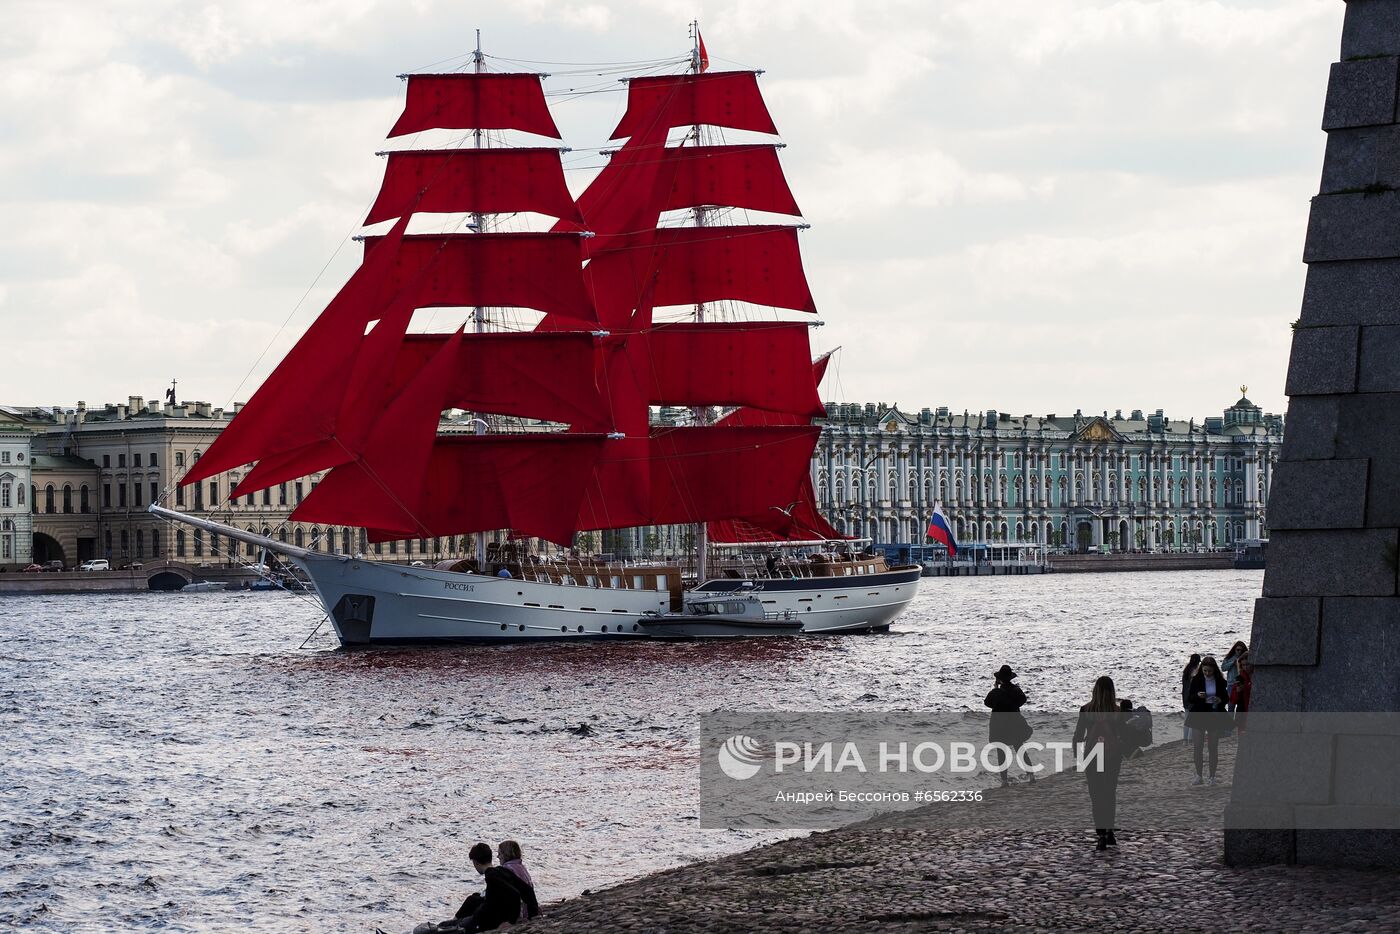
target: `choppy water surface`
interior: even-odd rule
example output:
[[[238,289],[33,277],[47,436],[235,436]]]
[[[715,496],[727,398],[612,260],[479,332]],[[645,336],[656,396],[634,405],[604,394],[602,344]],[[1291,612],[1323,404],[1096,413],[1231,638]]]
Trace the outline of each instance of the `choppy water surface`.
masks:
[[[287,594],[163,594],[0,597],[0,928],[79,930],[397,930],[427,918],[449,916],[473,877],[465,853],[475,840],[519,839],[544,901],[688,860],[747,848],[768,836],[697,829],[694,731],[697,715],[713,710],[978,710],[996,668],[1009,661],[1036,708],[1065,710],[1084,702],[1094,676],[1111,672],[1123,694],[1161,711],[1178,707],[1180,667],[1191,650],[1222,652],[1246,634],[1263,573],[1214,571],[925,580],[913,606],[888,635],[757,640],[722,643],[643,643],[338,650],[328,628],[298,648],[322,616],[317,606]]]

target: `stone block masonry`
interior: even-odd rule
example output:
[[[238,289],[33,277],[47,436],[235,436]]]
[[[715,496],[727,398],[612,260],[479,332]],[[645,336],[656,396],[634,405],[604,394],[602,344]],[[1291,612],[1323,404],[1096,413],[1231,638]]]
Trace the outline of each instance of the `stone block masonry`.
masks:
[[[1400,3],[1383,0],[1349,0],[1339,62],[1331,66],[1322,126],[1329,136],[1320,194],[1313,200],[1303,255],[1309,270],[1290,360],[1288,431],[1270,504],[1273,534],[1263,597],[1257,604],[1251,641],[1256,667],[1251,711],[1298,711],[1295,756],[1280,756],[1285,743],[1242,743],[1230,810],[1248,824],[1248,815],[1275,814],[1275,829],[1226,829],[1225,854],[1231,864],[1284,862],[1400,868],[1400,738],[1369,735],[1365,717],[1322,715],[1400,710],[1400,598],[1397,594],[1397,566],[1400,562],[1400,122]],[[1281,768],[1297,773],[1279,782]]]

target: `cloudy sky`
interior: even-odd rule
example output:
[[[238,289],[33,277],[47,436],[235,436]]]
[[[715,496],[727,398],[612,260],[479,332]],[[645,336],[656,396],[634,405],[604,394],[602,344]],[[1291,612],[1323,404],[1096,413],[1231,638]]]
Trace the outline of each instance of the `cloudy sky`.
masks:
[[[814,333],[819,347],[842,346],[825,398],[1029,413],[1165,408],[1175,418],[1218,413],[1246,382],[1253,401],[1281,412],[1290,322],[1298,315],[1308,197],[1316,192],[1324,141],[1319,125],[1328,67],[1336,58],[1344,5],[1334,0],[998,0],[709,0],[638,2],[571,0],[290,0],[7,2],[0,6],[0,151],[5,216],[0,241],[0,403],[56,405],[154,396],[176,376],[183,396],[223,404],[246,397],[352,269],[357,225],[378,188],[384,134],[401,108],[400,72],[454,67],[472,47],[475,27],[497,66],[556,71],[550,90],[601,83],[579,66],[684,56],[689,19],[699,16],[714,68],[763,67],[762,88],[784,139],[783,164],[811,228],[802,235],[806,268],[826,326]],[[560,102],[555,114],[570,146],[599,147],[622,109],[622,91]],[[570,183],[582,187],[597,161],[577,158]]]

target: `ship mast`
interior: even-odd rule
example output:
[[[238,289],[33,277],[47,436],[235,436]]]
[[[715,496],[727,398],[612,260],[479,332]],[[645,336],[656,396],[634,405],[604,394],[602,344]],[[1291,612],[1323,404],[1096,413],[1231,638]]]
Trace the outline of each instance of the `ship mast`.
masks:
[[[475,534],[475,553],[478,573],[486,574],[486,533],[478,530]],[[486,329],[486,309],[480,305],[473,309],[474,332],[481,335]],[[483,58],[480,39],[480,29],[475,29],[476,43],[473,55],[474,72],[480,74],[483,70]],[[471,227],[479,234],[484,232],[485,216],[482,212],[471,212]],[[473,148],[478,149],[483,148],[483,130],[478,126],[473,132]],[[484,435],[487,430],[487,423],[478,416],[474,421],[474,430],[476,435]]]
[[[703,521],[694,525],[694,539],[697,551],[696,568],[697,584],[704,582],[707,576],[708,566],[708,524]],[[701,73],[702,67],[698,19],[689,24],[693,44],[689,72],[697,75]],[[703,426],[709,424],[709,409],[705,406],[695,406],[692,411],[695,424]],[[703,227],[707,225],[708,208],[704,206],[697,206],[692,209],[696,227]],[[704,302],[699,302],[694,305],[696,322],[702,325],[706,319],[706,310]],[[700,127],[698,123],[691,126],[691,139],[696,146],[700,145]]]

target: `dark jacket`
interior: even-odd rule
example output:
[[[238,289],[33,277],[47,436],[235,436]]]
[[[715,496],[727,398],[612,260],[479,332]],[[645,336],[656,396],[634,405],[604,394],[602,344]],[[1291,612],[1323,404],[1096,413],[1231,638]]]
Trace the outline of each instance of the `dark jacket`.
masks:
[[[1033,731],[1019,710],[1027,701],[1024,691],[1013,683],[999,683],[985,696],[984,705],[992,710],[989,726],[989,742],[1005,744],[1014,748],[1026,742]]]
[[[1181,681],[1181,687],[1182,705],[1184,710],[1190,710],[1190,687],[1194,674],[1198,671],[1199,667],[1186,666],[1183,670]]]
[[[1187,692],[1187,710],[1186,725],[1194,729],[1203,729],[1209,731],[1218,729],[1223,730],[1228,727],[1228,716],[1225,712],[1225,706],[1228,701],[1228,690],[1225,679],[1217,673],[1214,677],[1217,704],[1213,706],[1204,698],[1197,696],[1206,690],[1206,682],[1204,673],[1197,673],[1190,683]]]
[[[529,888],[510,870],[499,866],[492,866],[482,875],[486,885],[484,894],[479,901],[475,901],[469,923],[463,926],[468,930],[475,931],[494,930],[504,923],[515,923],[520,915],[522,904],[521,890]],[[469,905],[474,901],[469,899]]]

